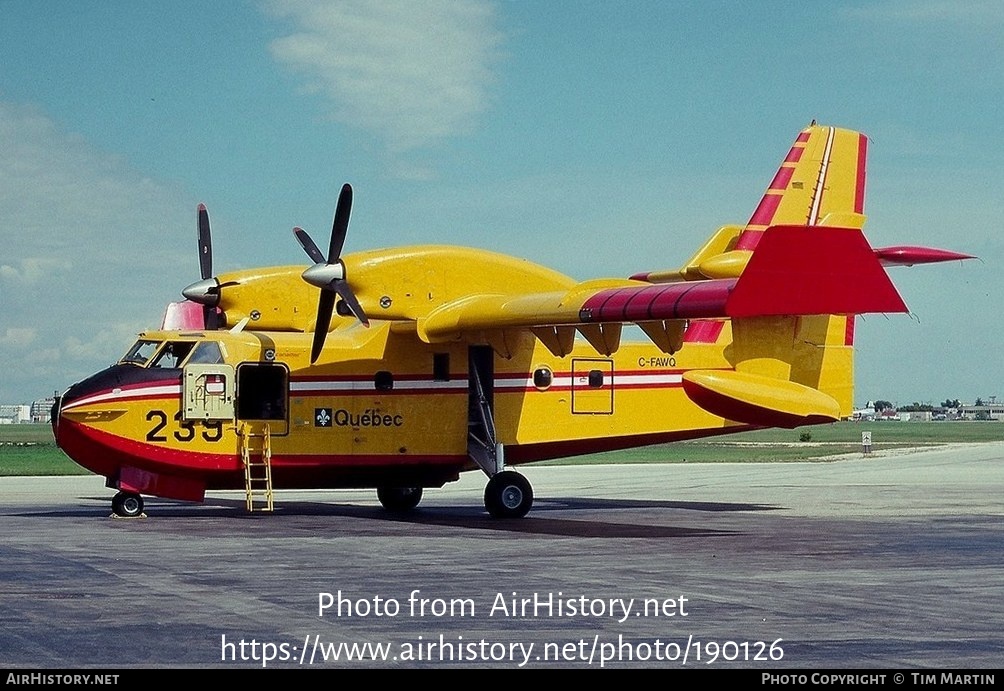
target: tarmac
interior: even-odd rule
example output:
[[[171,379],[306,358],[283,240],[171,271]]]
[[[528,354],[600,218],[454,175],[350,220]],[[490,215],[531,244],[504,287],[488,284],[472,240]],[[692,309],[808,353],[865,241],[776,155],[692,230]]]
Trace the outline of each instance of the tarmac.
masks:
[[[243,493],[213,493],[203,505],[147,498],[145,518],[113,519],[103,478],[0,478],[0,663],[4,669],[249,668],[658,668],[994,670],[1004,658],[1004,443],[989,443],[847,457],[833,461],[762,464],[680,464],[520,467],[534,486],[535,506],[524,520],[492,520],[483,509],[484,475],[474,472],[439,490],[427,490],[420,508],[404,517],[382,511],[373,491],[277,491],[274,514],[246,514]]]

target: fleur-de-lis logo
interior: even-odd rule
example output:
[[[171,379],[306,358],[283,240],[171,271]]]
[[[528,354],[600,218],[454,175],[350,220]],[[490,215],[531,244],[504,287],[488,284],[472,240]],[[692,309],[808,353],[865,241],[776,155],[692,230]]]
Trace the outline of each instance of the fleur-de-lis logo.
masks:
[[[315,426],[324,427],[330,427],[332,419],[331,413],[331,409],[325,408],[321,408],[319,409],[315,409]]]

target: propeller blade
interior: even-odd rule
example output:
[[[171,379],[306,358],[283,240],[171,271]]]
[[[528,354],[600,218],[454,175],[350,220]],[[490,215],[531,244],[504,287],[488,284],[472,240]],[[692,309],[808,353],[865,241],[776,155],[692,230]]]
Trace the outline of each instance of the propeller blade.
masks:
[[[338,280],[333,283],[334,291],[340,296],[354,316],[366,327],[369,327],[369,321],[364,311],[346,281],[342,280]]]
[[[210,222],[207,208],[204,203],[200,203],[197,208],[197,217],[199,256],[201,281],[186,288],[182,293],[187,299],[203,304],[203,329],[214,330],[219,327],[219,315],[215,306],[219,301],[219,283],[213,276],[213,264]]]
[[[328,254],[327,263],[336,263],[341,255],[341,251],[345,240],[352,202],[352,187],[346,182],[342,188],[338,200],[334,217]]]
[[[293,227],[293,233],[300,245],[315,264],[323,264],[327,263],[324,256],[305,230],[299,227]]]
[[[200,203],[198,206],[198,236],[201,278],[204,280],[213,276],[212,265],[212,248],[210,226],[208,212],[205,204]]]
[[[320,294],[316,323],[311,352],[311,365],[315,362],[321,351],[325,340],[330,323],[332,313],[335,300],[335,293],[329,290],[322,290]]]
[[[365,326],[369,326],[368,318],[346,279],[345,266],[341,259],[341,253],[346,237],[352,202],[352,188],[347,182],[341,189],[335,211],[327,257],[323,255],[308,233],[300,227],[294,227],[293,232],[299,244],[315,264],[302,273],[304,281],[321,289],[311,351],[311,365],[315,362],[323,347],[331,319],[336,297],[340,297],[349,311]]]

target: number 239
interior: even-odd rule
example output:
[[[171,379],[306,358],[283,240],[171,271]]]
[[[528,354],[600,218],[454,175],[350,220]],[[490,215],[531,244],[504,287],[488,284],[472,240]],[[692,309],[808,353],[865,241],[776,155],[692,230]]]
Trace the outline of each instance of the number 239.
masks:
[[[168,423],[168,416],[164,411],[152,410],[146,414],[146,420],[155,423],[146,435],[146,440],[152,442],[165,442],[169,439],[163,432]],[[183,421],[180,411],[174,415],[174,420],[180,422],[180,429],[173,432],[173,437],[180,442],[190,442],[196,438],[195,420]],[[220,441],[223,434],[222,421],[205,421],[201,421],[203,428],[201,436],[205,441],[212,442]]]

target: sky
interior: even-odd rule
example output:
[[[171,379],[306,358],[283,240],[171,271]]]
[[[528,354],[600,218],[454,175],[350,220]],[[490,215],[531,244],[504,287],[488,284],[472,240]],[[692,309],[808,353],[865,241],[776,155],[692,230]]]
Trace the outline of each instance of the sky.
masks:
[[[996,0],[898,0],[830,3],[609,0],[231,0],[158,3],[0,0],[0,403],[27,403],[49,395],[118,360],[141,330],[158,326],[166,305],[199,276],[195,208],[204,201],[212,218],[215,272],[265,265],[309,263],[289,229],[300,224],[324,245],[341,183],[351,182],[355,195],[345,252],[414,243],[461,244],[529,258],[582,280],[678,267],[720,225],[745,223],[799,130],[812,120],[861,131],[870,136],[865,234],[872,245],[925,244],[978,255],[979,260],[890,270],[911,315],[868,315],[857,322],[856,404],[879,398],[900,404],[1004,395],[1003,233],[1004,193],[1004,5]]]

